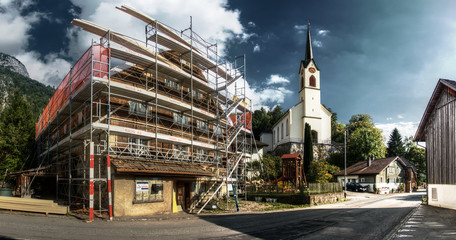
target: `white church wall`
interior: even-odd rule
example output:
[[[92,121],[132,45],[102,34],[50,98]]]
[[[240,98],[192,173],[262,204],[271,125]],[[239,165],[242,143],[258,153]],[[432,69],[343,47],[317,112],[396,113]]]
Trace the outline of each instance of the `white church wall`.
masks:
[[[321,107],[321,132],[320,143],[324,143],[329,144],[331,143],[331,113],[328,111],[322,106]]]

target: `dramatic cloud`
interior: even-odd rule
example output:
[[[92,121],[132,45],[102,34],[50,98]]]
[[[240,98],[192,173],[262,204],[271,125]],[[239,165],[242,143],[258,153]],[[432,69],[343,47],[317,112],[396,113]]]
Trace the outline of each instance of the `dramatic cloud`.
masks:
[[[254,22],[250,21],[249,23],[248,21],[248,26],[251,27],[256,27],[256,24]]]
[[[400,119],[404,119],[404,116],[400,114],[396,116],[398,117],[396,118]]]
[[[328,35],[330,31],[328,30],[320,29],[322,30],[318,30],[317,34],[320,36],[324,37]]]
[[[28,33],[32,26],[32,24],[39,21],[42,14],[38,13],[32,13],[26,16],[21,16],[20,11],[21,9],[30,5],[29,1],[24,1],[21,5],[17,6],[13,1],[8,1],[2,0],[0,3],[0,32],[2,35],[0,38],[0,51],[9,54],[14,55],[20,52],[27,47],[30,36]]]
[[[383,131],[382,133],[385,143],[389,140],[390,135],[394,129],[395,128],[397,128],[402,137],[405,137],[414,136],[416,132],[419,122],[398,122],[394,123],[376,123],[375,126]]]
[[[294,29],[298,34],[302,34],[306,32],[304,31],[307,30],[307,25],[294,25]]]
[[[256,44],[253,49],[253,52],[260,52],[261,50],[259,45],[257,44]]]
[[[135,0],[128,2],[128,5],[143,12],[167,25],[179,30],[187,29],[190,25],[190,16],[192,16],[192,22],[193,30],[206,40],[213,43],[218,43],[218,50],[222,55],[225,50],[225,43],[228,39],[237,38],[244,41],[253,35],[245,32],[243,27],[239,20],[240,11],[234,10],[227,10],[227,0],[199,0],[195,1],[177,0],[166,1],[166,4],[158,0]],[[145,41],[144,31],[145,23],[138,20],[131,16],[116,9],[115,6],[120,6],[125,3],[120,0],[110,1],[72,0],[72,3],[81,9],[81,13],[80,17],[110,29],[136,38]],[[70,34],[72,47],[70,54],[79,54],[90,45],[91,39],[99,39],[95,36],[78,30],[74,34]]]
[[[315,47],[319,48],[323,47],[323,43],[322,42],[317,40],[313,40],[312,43],[313,47]]]
[[[69,71],[71,67],[70,63],[63,59],[58,57],[58,55],[54,53],[49,54],[45,56],[43,61],[39,60],[41,55],[35,52],[24,52],[15,56],[26,66],[31,78],[39,81],[44,84],[54,86],[58,86],[65,76]]]
[[[267,80],[267,85],[278,84],[287,84],[291,82],[287,79],[281,76],[276,74],[272,74]]]

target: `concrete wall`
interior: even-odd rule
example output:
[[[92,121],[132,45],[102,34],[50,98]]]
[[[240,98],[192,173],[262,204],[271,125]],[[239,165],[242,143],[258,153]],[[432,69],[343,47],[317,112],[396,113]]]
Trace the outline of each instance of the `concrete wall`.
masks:
[[[172,212],[172,202],[173,180],[164,178],[162,178],[163,182],[163,201],[159,202],[147,203],[134,203],[136,188],[135,176],[131,175],[115,175],[113,179],[113,208],[114,216],[134,216],[147,215],[159,213],[164,212]]]
[[[428,204],[434,206],[452,209],[456,209],[456,199],[455,195],[456,191],[456,185],[448,184],[429,184],[428,187]]]

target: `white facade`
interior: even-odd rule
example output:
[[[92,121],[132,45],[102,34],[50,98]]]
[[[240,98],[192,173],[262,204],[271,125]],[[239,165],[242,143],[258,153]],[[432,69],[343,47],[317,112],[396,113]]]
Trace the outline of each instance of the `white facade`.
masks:
[[[456,190],[456,185],[450,184],[430,184],[426,187],[428,187],[428,204],[432,206],[442,207],[444,208],[455,209],[456,211],[456,200],[455,196]]]
[[[314,142],[322,144],[331,144],[331,113],[321,104],[320,83],[320,71],[313,58],[310,31],[310,24],[307,33],[307,38],[305,58],[301,61],[299,71],[299,102],[285,113],[282,117],[272,128],[272,141],[268,142],[269,138],[260,140],[267,143],[275,150],[277,146],[290,143],[298,143],[290,145],[290,151],[294,152],[293,148],[304,143],[305,124],[308,123],[311,127]]]

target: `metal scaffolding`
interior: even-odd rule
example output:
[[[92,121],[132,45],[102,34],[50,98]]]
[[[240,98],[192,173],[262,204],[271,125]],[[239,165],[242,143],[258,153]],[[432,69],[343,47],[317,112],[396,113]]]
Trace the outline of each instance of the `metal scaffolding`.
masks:
[[[198,213],[215,197],[220,197],[220,190],[224,187],[229,198],[228,184],[234,185],[237,191],[244,191],[246,178],[245,163],[252,153],[251,138],[251,100],[246,97],[246,63],[245,56],[236,57],[232,62],[223,62],[217,51],[217,44],[209,43],[194,32],[191,19],[189,28],[178,31],[156,20],[150,21],[130,8],[122,6],[121,10],[145,21],[145,42],[100,27],[86,21],[76,19],[72,23],[101,37],[99,43],[93,42],[91,46],[72,68],[60,85],[37,123],[37,155],[33,167],[53,173],[55,179],[56,201],[75,209],[88,210],[89,220],[93,220],[93,215],[107,213],[112,220],[111,158],[137,159],[152,161],[187,163],[207,166],[213,168],[213,177],[204,179],[206,188],[201,188],[198,198],[192,202],[190,212],[199,208]],[[112,61],[125,63],[118,66],[112,66]],[[29,182],[29,189],[36,175]]]

